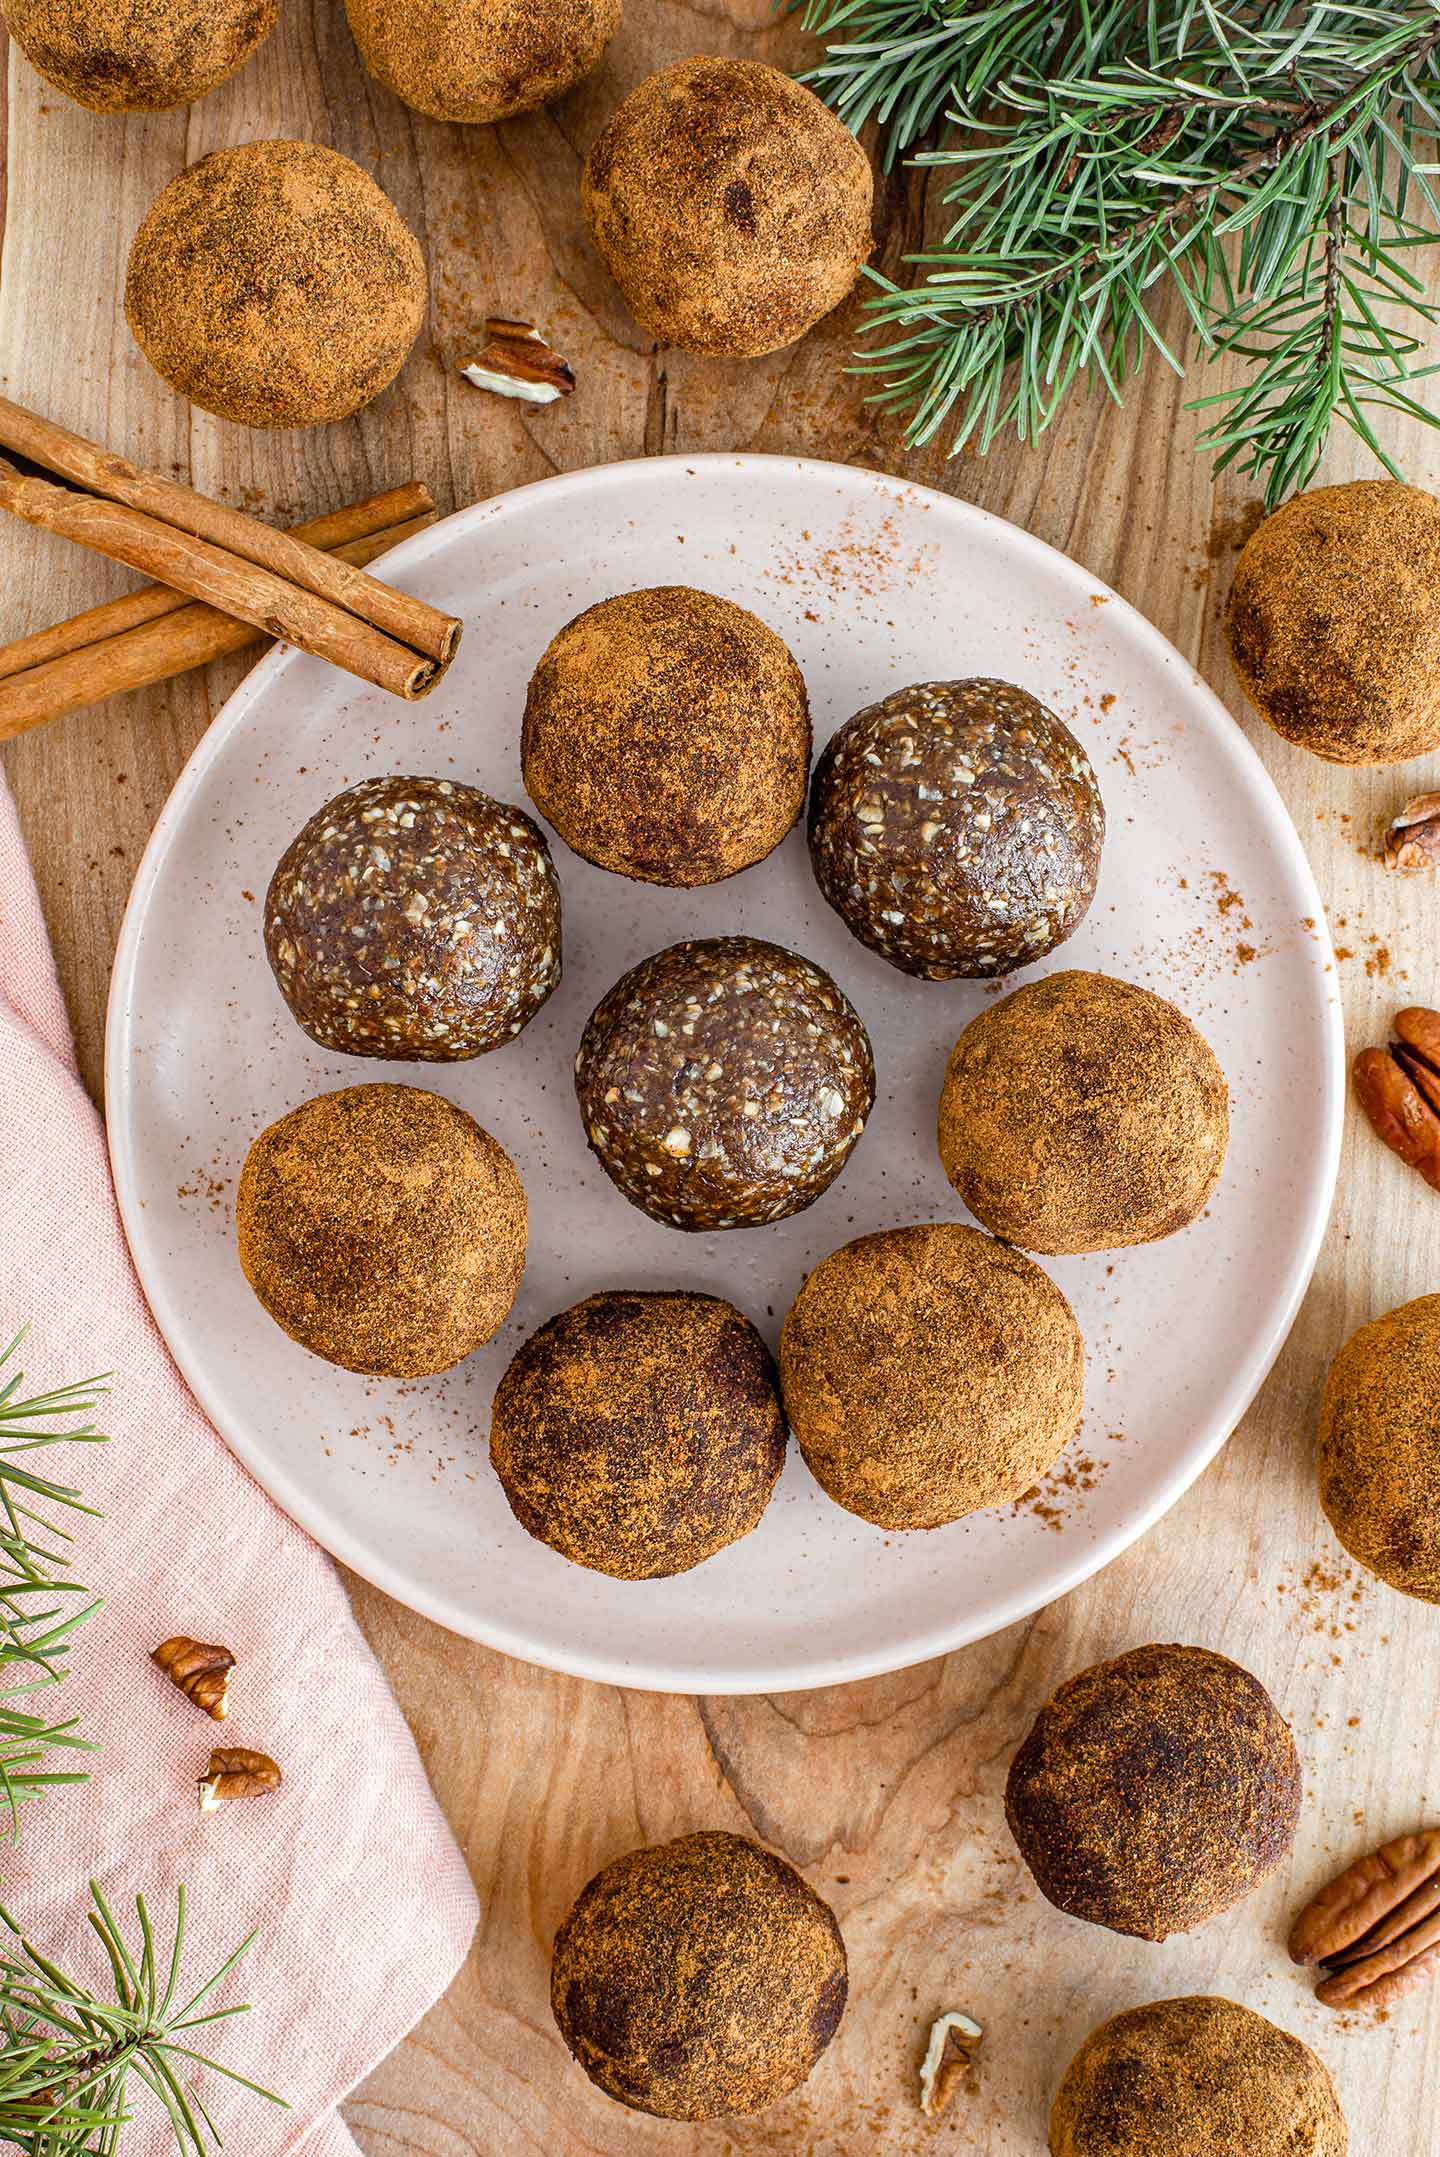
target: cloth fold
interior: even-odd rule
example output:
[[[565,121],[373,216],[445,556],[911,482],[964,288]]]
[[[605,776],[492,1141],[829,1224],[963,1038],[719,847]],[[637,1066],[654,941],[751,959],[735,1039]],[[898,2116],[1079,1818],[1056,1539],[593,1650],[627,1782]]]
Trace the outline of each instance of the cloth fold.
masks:
[[[188,1392],[154,1326],[135,1275],[115,1206],[101,1123],[81,1084],[39,901],[4,776],[0,779],[0,1335],[30,1326],[19,1356],[32,1393],[103,1370],[114,1374],[101,1419],[109,1445],[48,1451],[38,1467],[79,1487],[104,1520],[73,1519],[73,1570],[106,1604],[75,1638],[68,1680],[27,1704],[79,1717],[81,1732],[100,1741],[88,1786],[55,1789],[23,1807],[19,1848],[0,1847],[4,1901],[39,1948],[104,1986],[102,1951],[86,1926],[87,1883],[93,1876],[130,1929],[138,1890],[167,1942],[178,1881],[188,1889],[186,1969],[198,1984],[253,1927],[261,1937],[219,1994],[219,2005],[249,2000],[252,2011],[202,2033],[219,2059],[288,2099],[283,2112],[210,2074],[197,2084],[230,2146],[252,2157],[339,2157],[354,2146],[334,2108],[444,1991],[466,1955],[479,1912],[463,1859],[432,1795],[407,1725],[356,1624],[333,1566],[241,1469]],[[176,1633],[225,1644],[237,1658],[225,1722],[207,1719],[148,1660],[151,1648]],[[199,1814],[194,1786],[214,1744],[248,1745],[273,1755],[285,1776],[280,1792]],[[163,2115],[137,2083],[123,2157],[160,2157],[175,2146]]]

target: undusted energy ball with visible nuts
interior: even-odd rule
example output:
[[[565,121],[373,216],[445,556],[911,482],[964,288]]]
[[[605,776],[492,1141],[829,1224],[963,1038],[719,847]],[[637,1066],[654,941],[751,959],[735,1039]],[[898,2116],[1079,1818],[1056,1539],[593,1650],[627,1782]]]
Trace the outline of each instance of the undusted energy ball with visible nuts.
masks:
[[[846,1952],[835,1916],[791,1865],[753,1842],[725,1832],[704,1832],[633,1852],[607,1865],[582,1892],[556,1935],[550,2000],[563,2040],[593,2083],[624,2105],[661,2118],[699,2120],[756,2113],[791,2091],[807,2078],[840,2024],[847,1996]]]
[[[239,1255],[247,1279],[269,1315],[301,1346],[343,1368],[386,1377],[415,1377],[447,1370],[493,1336],[512,1305],[525,1263],[528,1212],[519,1176],[500,1144],[467,1115],[436,1094],[405,1085],[368,1084],[312,1097],[262,1132],[248,1151],[236,1199]]]
[[[5,0],[5,27],[35,68],[68,97],[90,110],[107,113],[164,111],[193,102],[236,73],[269,35],[277,18],[278,0],[138,0]]]
[[[561,973],[560,895],[547,844],[531,818],[472,787],[443,778],[371,778],[341,794],[312,816],[286,851],[271,880],[264,906],[265,949],[281,993],[298,1024],[325,1049],[365,1057],[438,1061],[465,1059],[504,1045],[522,1030],[554,989]]]
[[[522,732],[522,766],[526,787],[541,813],[582,858],[627,877],[669,886],[702,886],[731,876],[766,857],[796,824],[803,810],[812,745],[808,701],[800,671],[780,638],[750,612],[710,593],[675,585],[621,594],[592,606],[558,632],[542,657],[529,685]]]
[[[621,1579],[660,1578],[692,1568],[757,1527],[783,1466],[786,1432],[774,1362],[758,1330],[730,1303],[700,1293],[619,1291],[597,1294],[546,1322],[517,1352],[496,1391],[491,1422],[491,1458],[513,1511],[525,1530],[574,1562]]]
[[[591,149],[582,178],[582,205],[592,238],[637,322],[656,339],[692,352],[721,357],[757,357],[795,342],[849,293],[872,248],[873,179],[867,156],[845,126],[808,88],[759,61],[701,56],[675,63],[644,79],[617,109]]]
[[[1361,1565],[1406,1595],[1440,1604],[1440,1294],[1414,1299],[1358,1330],[1340,1351],[1330,1369],[1320,1409],[1317,1463],[1321,1503],[1341,1543]]]
[[[1247,2008],[1216,1997],[1193,1996],[1156,2001],[1118,2015],[1093,2032],[1073,2058],[1053,2103],[1049,2144],[1051,2157],[1346,2157],[1349,2136],[1333,2082],[1322,2062],[1305,2044]]]
[[[1021,1497],[1053,1463],[1078,1428],[1083,1401],[1084,1349],[1065,1296],[1029,1258],[962,1224],[935,1224],[864,1235],[824,1259],[809,1275],[784,1321],[779,1355],[784,1403],[792,1431],[817,1481],[838,1504],[874,1524],[891,1529],[928,1529]]]
[[[353,35],[369,72],[417,111],[451,122],[491,123],[534,110],[566,93],[596,68],[621,19],[621,0],[344,0]]]
[[[862,1131],[875,1097],[871,1044],[858,1014],[833,979],[815,964],[777,945],[747,937],[724,937],[676,944],[633,967],[604,997],[587,1022],[576,1063],[576,1087],[587,1140],[610,1179],[630,1202],[669,1226],[692,1231],[753,1226],[778,1220],[812,1204],[839,1174]]]
[[[1066,1913],[1118,1933],[1156,1941],[1193,1929],[1250,1894],[1286,1856],[1293,1840],[1301,1799],[1301,1772],[1291,1731],[1261,1683],[1234,1662],[1200,1648],[1153,1644],[1088,1669],[1063,1684],[1040,1714],[1011,1764],[1005,1810],[1019,1849],[1046,1898]]]
[[[125,292],[126,317],[144,355],[173,389],[218,417],[257,427],[307,427],[345,418],[371,401],[397,375],[418,335],[426,310],[426,273],[419,245],[374,180],[348,158],[313,143],[272,139],[216,151],[176,176],[156,197],[131,246]]]
[[[1232,658],[1246,693],[1261,716],[1285,738],[1333,763],[1392,764],[1440,747],[1440,500],[1420,489],[1386,478],[1315,488],[1282,504],[1256,529],[1238,559],[1224,619]]]
[[[1229,1137],[1228,1088],[1214,1054],[1188,1019],[1171,1004],[1141,987],[1092,972],[1066,971],[1023,986],[978,1015],[961,1035],[950,1058],[939,1107],[938,1147],[947,1175],[971,1211],[995,1234],[1026,1249],[1051,1254],[1092,1252],[1148,1242],[1182,1229],[1202,1212],[1220,1176]]]
[[[1003,975],[1042,957],[1075,931],[1090,904],[1097,880],[1105,827],[1103,807],[1092,766],[1070,729],[1028,692],[997,679],[930,682],[898,691],[855,715],[835,733],[817,761],[809,808],[808,842],[820,892],[860,942],[907,974],[933,980]]]

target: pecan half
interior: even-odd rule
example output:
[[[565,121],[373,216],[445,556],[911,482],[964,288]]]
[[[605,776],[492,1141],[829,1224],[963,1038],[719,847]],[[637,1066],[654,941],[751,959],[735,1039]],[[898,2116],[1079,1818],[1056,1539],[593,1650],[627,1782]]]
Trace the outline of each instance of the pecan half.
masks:
[[[281,1786],[282,1778],[278,1764],[266,1754],[243,1748],[217,1748],[212,1750],[207,1773],[198,1780],[199,1807],[202,1812],[214,1809],[223,1801],[269,1794]]]
[[[152,1653],[152,1661],[197,1707],[217,1721],[226,1719],[229,1675],[236,1663],[233,1654],[221,1645],[201,1642],[187,1636],[176,1636],[161,1643]]]
[[[1328,1973],[1315,1992],[1321,2002],[1336,2008],[1383,2007],[1440,1968],[1440,1827],[1400,1837],[1358,1861],[1320,1893],[1297,1918],[1288,1943],[1292,1959],[1303,1965],[1321,1965]]]
[[[938,2016],[932,2025],[919,2069],[919,2101],[922,2114],[935,2117],[944,2111],[969,2073],[975,2052],[984,2035],[981,2027],[970,2016],[958,2011],[949,2011]]]
[[[569,364],[547,342],[533,325],[515,319],[492,317],[485,322],[485,344],[478,353],[459,362],[459,371],[478,387],[528,402],[548,403],[570,394],[575,389],[575,375]]]
[[[1419,795],[1407,801],[1390,823],[1385,837],[1384,857],[1387,867],[1405,872],[1440,868],[1440,793],[1432,792]]]
[[[1432,1187],[1440,1191],[1440,1013],[1420,1007],[1408,1007],[1395,1015],[1394,1027],[1397,1038],[1388,1049],[1367,1049],[1358,1056],[1352,1068],[1352,1082],[1360,1104],[1377,1135],[1404,1161],[1419,1172]]]

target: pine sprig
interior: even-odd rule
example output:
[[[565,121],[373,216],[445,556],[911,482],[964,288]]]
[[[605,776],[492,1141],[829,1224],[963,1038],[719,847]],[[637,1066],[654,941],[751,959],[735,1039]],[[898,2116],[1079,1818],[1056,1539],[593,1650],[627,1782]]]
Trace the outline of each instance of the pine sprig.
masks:
[[[150,2094],[168,2121],[181,2157],[208,2157],[222,2137],[195,2085],[198,2073],[213,2073],[278,2106],[285,2100],[195,2047],[192,2033],[249,2011],[247,2006],[206,2004],[254,1942],[254,1932],[195,1990],[182,1998],[181,1976],[186,1914],[185,1889],[178,1889],[175,1931],[168,1953],[160,1954],[145,1899],[137,1895],[138,1945],[129,1946],[99,1887],[91,1881],[89,1922],[106,1954],[113,1998],[66,1974],[25,1937],[9,1912],[0,1907],[0,1918],[17,1945],[0,1951],[0,2143],[37,2157],[112,2157],[131,2113],[131,2084]]]
[[[811,0],[806,19],[834,40],[813,82],[852,123],[873,116],[885,125],[891,154],[911,146],[945,112],[953,130],[914,162],[944,172],[951,222],[940,244],[910,258],[908,286],[884,278],[866,313],[884,339],[857,362],[880,382],[873,401],[906,417],[908,439],[987,446],[1006,429],[1031,441],[1050,424],[1078,383],[1100,384],[1116,399],[1152,354],[1179,368],[1156,320],[1159,295],[1177,291],[1204,351],[1241,360],[1246,379],[1207,399],[1206,447],[1263,481],[1270,502],[1309,480],[1338,418],[1393,470],[1370,415],[1380,408],[1434,420],[1413,391],[1434,370],[1425,357],[1437,312],[1412,264],[1415,250],[1435,244],[1440,214],[1432,179],[1440,112],[1440,0],[1381,7],[1336,0],[1222,7],[1217,0],[1154,0],[1116,8],[1097,0],[1044,14],[1024,0],[975,7],[953,0]]]

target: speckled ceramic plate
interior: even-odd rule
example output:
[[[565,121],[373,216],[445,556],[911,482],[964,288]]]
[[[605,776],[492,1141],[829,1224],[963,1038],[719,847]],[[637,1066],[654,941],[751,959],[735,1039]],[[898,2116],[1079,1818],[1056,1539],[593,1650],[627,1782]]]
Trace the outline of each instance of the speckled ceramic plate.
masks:
[[[124,1221],[152,1307],[182,1371],[231,1445],[283,1507],[349,1565],[421,1612],[514,1655],[619,1684],[695,1692],[797,1689],[889,1670],[981,1637],[1061,1595],[1143,1533],[1207,1464],[1252,1397],[1288,1329],[1311,1270],[1332,1196],[1342,1099],[1341,1030],[1321,906],[1293,826],[1241,731],[1181,657],[1125,603],[1033,537],[974,508],[869,472],[791,460],[717,456],[632,463],[559,477],[463,512],[397,550],[384,573],[469,621],[460,661],[431,699],[408,707],[291,651],[266,657],[222,711],[177,785],[138,872],[115,967],[106,1065],[112,1155]],[[874,1530],[829,1503],[794,1452],[760,1529],[697,1570],[663,1583],[621,1584],[570,1566],[517,1527],[487,1461],[492,1388],[521,1339],[555,1310],[607,1285],[684,1286],[728,1295],[772,1335],[808,1267],[856,1232],[961,1214],[935,1153],[934,1115],[948,1048],[987,993],[978,985],[911,982],[854,943],[818,897],[798,832],[769,860],[726,884],[690,893],[630,885],[554,846],[566,907],[563,985],[515,1045],[465,1065],[384,1067],[322,1053],[288,1019],[264,962],[260,901],[283,846],[330,794],[370,773],[452,774],[520,802],[519,725],[528,673],[556,628],[616,589],[688,581],[746,603],[788,640],[809,683],[819,741],[855,709],[912,680],[979,673],[1013,678],[1058,710],[1082,737],[1105,791],[1110,836],[1090,917],[1052,965],[1095,966],[1139,981],[1175,999],[1212,1041],[1234,1089],[1233,1138],[1224,1182],[1203,1221],[1167,1243],[1048,1265],[1074,1305],[1088,1345],[1088,1406],[1082,1431],[1044,1487],[1018,1506],[910,1537]],[[870,1027],[879,1066],[878,1106],[844,1174],[808,1212],[766,1229],[691,1237],[655,1225],[620,1198],[585,1151],[570,1071],[585,1016],[622,969],[680,936],[755,931],[806,952],[838,976]],[[375,1077],[407,1077],[454,1098],[497,1135],[520,1167],[532,1207],[530,1260],[515,1310],[495,1341],[441,1381],[386,1384],[335,1371],[282,1337],[251,1296],[234,1255],[233,1192],[246,1147],[261,1127],[312,1092]]]

